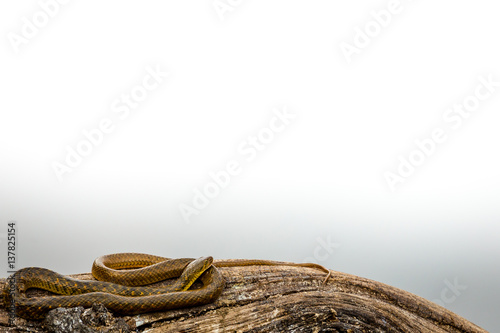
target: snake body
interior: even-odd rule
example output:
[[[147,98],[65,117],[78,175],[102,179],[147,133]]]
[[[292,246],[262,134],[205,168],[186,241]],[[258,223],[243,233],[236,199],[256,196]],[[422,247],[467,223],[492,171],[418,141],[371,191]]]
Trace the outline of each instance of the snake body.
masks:
[[[29,319],[43,319],[48,311],[60,307],[91,307],[93,303],[99,302],[113,312],[124,315],[128,315],[202,305],[214,302],[220,295],[224,288],[225,280],[216,267],[227,267],[257,265],[282,265],[315,268],[328,273],[325,283],[331,272],[322,266],[310,263],[301,264],[266,260],[255,260],[241,259],[213,261],[212,257],[173,259],[138,253],[121,253],[106,255],[98,258],[93,262],[92,273],[97,281],[70,278],[44,268],[30,267],[21,269],[9,277],[3,292],[5,306],[19,316]],[[37,288],[47,290],[64,296],[27,297],[25,293],[28,288]],[[146,285],[173,278],[177,278],[169,285],[161,288],[147,287]],[[202,288],[188,290],[196,280],[201,281]]]

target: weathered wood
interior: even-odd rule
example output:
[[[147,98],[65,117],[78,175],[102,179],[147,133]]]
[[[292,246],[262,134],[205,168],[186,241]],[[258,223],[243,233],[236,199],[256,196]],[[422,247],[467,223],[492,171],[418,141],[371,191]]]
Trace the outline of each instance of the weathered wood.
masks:
[[[124,317],[125,321],[140,332],[156,333],[165,332],[324,332],[487,332],[479,327],[444,308],[411,293],[372,280],[334,271],[326,286],[321,284],[326,274],[315,269],[299,267],[273,266],[248,266],[242,267],[219,268],[227,281],[225,289],[220,298],[214,303],[198,307]],[[0,311],[0,331],[8,332],[8,315],[3,307]],[[30,325],[42,332],[40,324],[32,323],[19,319],[16,323],[20,332]],[[91,274],[79,274],[72,277],[84,279],[92,279]],[[0,283],[2,290],[5,283],[4,278]],[[34,294],[46,294],[37,290]]]

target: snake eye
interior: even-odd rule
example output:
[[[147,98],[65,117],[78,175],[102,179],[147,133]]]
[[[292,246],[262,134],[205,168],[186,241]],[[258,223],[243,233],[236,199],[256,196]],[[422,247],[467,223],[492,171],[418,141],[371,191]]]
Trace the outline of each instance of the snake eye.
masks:
[[[204,266],[204,270],[209,269],[207,268],[211,266],[213,262],[213,257],[211,256],[207,256],[209,257],[203,257],[203,261],[205,262]]]

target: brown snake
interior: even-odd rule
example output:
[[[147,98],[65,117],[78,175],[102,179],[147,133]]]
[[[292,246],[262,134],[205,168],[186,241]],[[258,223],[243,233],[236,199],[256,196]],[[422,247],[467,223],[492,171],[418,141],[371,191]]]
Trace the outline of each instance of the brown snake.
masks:
[[[224,288],[225,281],[216,267],[227,267],[259,265],[307,267],[323,270],[327,275],[324,281],[325,284],[332,272],[320,265],[311,263],[292,263],[266,260],[234,259],[213,261],[212,257],[172,259],[147,254],[131,253],[109,254],[98,258],[93,263],[92,274],[98,281],[73,279],[44,268],[31,267],[20,269],[9,277],[3,291],[4,304],[7,310],[27,319],[43,319],[48,311],[60,307],[91,307],[93,303],[101,303],[110,310],[118,314],[127,315],[201,305],[213,302],[219,297]],[[66,296],[27,297],[25,293],[28,288],[38,288]],[[145,287],[143,286],[171,278],[177,278],[172,284],[162,288]],[[188,290],[197,279],[204,285],[200,288]]]

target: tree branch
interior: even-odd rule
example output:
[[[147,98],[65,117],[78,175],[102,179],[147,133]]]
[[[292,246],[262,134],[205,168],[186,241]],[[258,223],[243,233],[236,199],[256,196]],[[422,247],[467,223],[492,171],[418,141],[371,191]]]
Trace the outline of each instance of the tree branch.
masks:
[[[130,327],[141,332],[146,330],[150,333],[169,332],[340,332],[482,332],[486,331],[461,317],[433,303],[411,293],[371,280],[339,272],[332,271],[332,275],[327,284],[322,284],[325,274],[315,269],[300,267],[276,266],[248,266],[219,268],[226,280],[226,287],[220,298],[213,303],[204,306],[138,315],[123,318]],[[15,323],[19,332],[30,326],[42,332],[46,326],[42,323],[32,322],[17,318]],[[1,307],[0,312],[0,331],[8,332],[8,313]],[[82,279],[93,279],[90,274],[80,274],[71,276]],[[34,291],[32,295],[47,295],[46,291]],[[6,279],[1,279],[0,288],[4,287]]]

